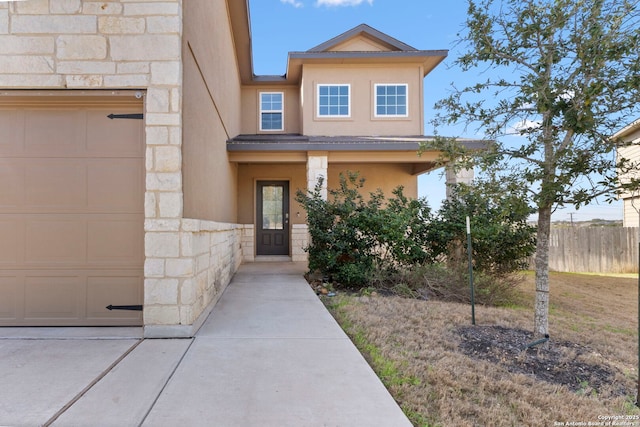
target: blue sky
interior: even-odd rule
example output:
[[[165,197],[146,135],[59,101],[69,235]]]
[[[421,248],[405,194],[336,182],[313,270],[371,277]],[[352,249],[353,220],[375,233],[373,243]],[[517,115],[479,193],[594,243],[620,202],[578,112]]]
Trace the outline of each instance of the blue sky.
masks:
[[[463,73],[451,65],[457,54],[455,43],[457,33],[463,29],[466,13],[466,0],[250,0],[251,25],[253,46],[254,70],[257,75],[285,74],[288,51],[305,51],[334,37],[360,24],[365,23],[401,41],[421,50],[432,50],[449,49],[449,57],[425,78],[425,134],[433,135],[433,128],[427,123],[433,114],[433,106],[436,101],[446,96],[453,81],[460,87],[477,82],[482,76],[475,72]],[[620,202],[611,205],[604,203],[583,207],[579,211],[569,207],[555,213],[554,220],[570,220],[569,214],[574,212],[573,219],[579,221],[595,218],[622,219],[622,208]],[[444,180],[437,171],[419,178],[419,196],[427,197],[431,206],[436,210],[445,195]],[[459,127],[439,128],[439,134],[450,136],[481,137]]]

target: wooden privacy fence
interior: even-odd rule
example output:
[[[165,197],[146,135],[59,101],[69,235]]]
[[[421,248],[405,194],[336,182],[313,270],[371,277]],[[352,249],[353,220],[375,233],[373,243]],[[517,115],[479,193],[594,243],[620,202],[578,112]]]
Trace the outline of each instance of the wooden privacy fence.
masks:
[[[638,273],[638,228],[608,227],[572,227],[552,229],[550,239],[549,263],[551,271],[568,272],[617,273]],[[531,257],[531,268],[534,269],[534,258]]]

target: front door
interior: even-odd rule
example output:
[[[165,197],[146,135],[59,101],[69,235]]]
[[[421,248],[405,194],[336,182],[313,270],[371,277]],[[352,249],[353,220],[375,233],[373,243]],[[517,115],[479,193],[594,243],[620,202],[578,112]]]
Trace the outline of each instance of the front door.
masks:
[[[259,181],[257,185],[256,241],[256,255],[289,255],[289,183],[285,181]]]

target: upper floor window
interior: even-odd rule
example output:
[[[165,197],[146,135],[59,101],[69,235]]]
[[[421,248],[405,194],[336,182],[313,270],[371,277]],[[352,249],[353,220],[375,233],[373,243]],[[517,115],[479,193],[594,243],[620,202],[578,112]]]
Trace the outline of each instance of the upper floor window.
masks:
[[[408,85],[406,84],[375,84],[375,117],[408,117],[408,112],[407,99]]]
[[[337,84],[333,85],[327,84],[318,84],[318,117],[350,117],[350,85],[346,84]]]
[[[284,131],[283,120],[283,92],[260,92],[260,131]]]

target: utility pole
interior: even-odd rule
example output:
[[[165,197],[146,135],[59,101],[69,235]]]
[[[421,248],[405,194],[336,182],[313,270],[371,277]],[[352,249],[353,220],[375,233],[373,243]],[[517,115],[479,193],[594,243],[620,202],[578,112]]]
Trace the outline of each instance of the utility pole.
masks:
[[[574,227],[573,216],[576,213],[571,213],[567,214],[570,216],[571,227]]]

